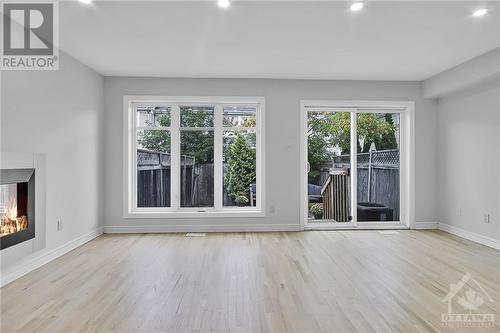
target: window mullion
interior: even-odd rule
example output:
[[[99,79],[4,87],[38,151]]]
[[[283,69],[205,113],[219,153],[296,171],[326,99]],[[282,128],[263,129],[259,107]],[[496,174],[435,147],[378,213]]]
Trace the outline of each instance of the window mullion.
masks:
[[[171,206],[173,210],[178,210],[180,206],[180,163],[180,109],[178,105],[172,105],[171,114]]]
[[[132,192],[128,195],[129,204],[133,209],[137,209],[137,190],[138,186],[137,179],[137,141],[136,118],[136,103],[130,103],[129,108],[128,119],[128,129],[130,137],[128,144],[129,147],[131,147],[131,152],[130,161],[132,165],[132,172],[128,177],[132,182],[132,187],[129,186],[129,191],[131,188]]]
[[[263,157],[262,152],[263,152],[262,139],[263,135],[262,131],[262,127],[263,118],[261,106],[260,105],[256,107],[256,126],[252,128],[254,129],[256,134],[256,197],[257,195],[256,205],[259,210],[262,210],[264,197],[263,194],[265,192],[263,188],[264,184],[263,180],[264,178],[262,169],[263,165],[262,161]]]
[[[357,183],[358,179],[357,174],[357,144],[358,140],[357,125],[358,114],[357,111],[351,111],[350,138],[350,147],[351,179],[351,215],[354,226],[357,226],[358,221],[357,220]]]
[[[214,206],[216,210],[221,210],[223,207],[223,113],[222,115],[223,110],[222,106],[219,104],[215,106],[214,123]]]

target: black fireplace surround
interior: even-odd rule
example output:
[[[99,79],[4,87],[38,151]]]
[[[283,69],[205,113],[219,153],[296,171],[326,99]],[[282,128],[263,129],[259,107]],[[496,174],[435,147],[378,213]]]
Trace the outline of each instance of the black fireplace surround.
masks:
[[[25,229],[0,237],[0,249],[2,250],[9,247],[28,240],[35,237],[35,169],[31,168],[29,169],[0,169],[0,185],[17,184],[17,196],[16,198],[19,215],[26,215],[29,226]]]

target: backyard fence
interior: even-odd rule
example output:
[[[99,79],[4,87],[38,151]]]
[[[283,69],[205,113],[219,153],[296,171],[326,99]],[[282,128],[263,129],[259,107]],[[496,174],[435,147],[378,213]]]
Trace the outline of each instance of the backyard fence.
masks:
[[[171,181],[171,155],[168,153],[161,153],[138,148],[137,153],[137,207],[168,207],[171,203],[170,193]],[[194,206],[199,197],[198,193],[199,183],[196,175],[200,166],[196,165],[194,157],[181,156],[181,184],[184,184],[181,189],[181,206],[187,207]],[[200,184],[204,184],[203,180]]]
[[[363,202],[370,202],[382,204],[393,209],[393,216],[394,220],[399,220],[400,200],[400,156],[398,148],[393,150],[373,151],[366,153],[357,153],[357,175],[358,179],[357,192],[358,203]],[[333,158],[335,159],[326,164],[321,168],[320,179],[320,184],[327,184],[332,174],[332,170],[336,170],[340,169],[347,170],[347,174],[351,175],[350,168],[350,155],[341,155]],[[323,198],[323,203],[328,207],[340,207],[339,210],[329,211],[325,211],[325,215],[334,216],[338,216],[342,219],[337,221],[345,221],[344,213],[346,203],[341,202],[334,205],[325,203],[327,198]],[[343,188],[330,189],[331,193],[341,193],[343,200],[349,200],[349,196],[344,194],[345,184],[340,182],[338,184]],[[337,199],[327,199],[330,200],[339,200]]]
[[[186,207],[214,207],[214,167],[213,163],[207,163],[205,164],[195,164],[193,178],[194,182],[191,186],[185,185],[186,190],[190,189],[192,192],[191,202],[186,202]]]
[[[170,154],[153,152],[142,149],[137,149],[137,207],[166,207],[170,206],[170,176],[171,158]]]
[[[137,149],[137,207],[169,207],[171,203],[170,193],[171,179],[171,157],[169,153],[161,153],[144,149]],[[196,163],[195,158],[187,156],[181,156],[181,192],[180,203],[181,207],[212,207],[214,204],[214,167],[213,163],[206,163],[200,164]],[[234,205],[233,201],[228,195],[224,186],[224,205]]]

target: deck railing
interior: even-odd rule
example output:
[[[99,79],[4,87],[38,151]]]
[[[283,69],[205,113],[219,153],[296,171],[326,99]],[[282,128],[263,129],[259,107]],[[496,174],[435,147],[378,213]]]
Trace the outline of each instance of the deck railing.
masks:
[[[338,222],[348,222],[350,219],[350,193],[349,189],[350,183],[348,172],[344,170],[335,171],[334,169],[330,174],[322,189],[323,203],[323,218],[325,219],[334,220]]]

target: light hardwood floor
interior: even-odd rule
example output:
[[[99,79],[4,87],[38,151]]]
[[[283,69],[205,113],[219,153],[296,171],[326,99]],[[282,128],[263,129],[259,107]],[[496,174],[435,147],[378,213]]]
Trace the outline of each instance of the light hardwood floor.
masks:
[[[402,231],[393,235],[382,234],[377,231],[313,231],[298,233],[247,233],[209,234],[202,238],[186,238],[182,234],[104,235],[23,277],[1,289],[1,332],[306,332],[500,332],[500,252],[438,231]],[[497,315],[494,328],[461,329],[446,328],[441,325],[441,314],[447,312],[447,305],[441,301],[448,292],[450,283],[456,283],[468,271],[495,301],[486,303],[479,309],[483,312]]]

